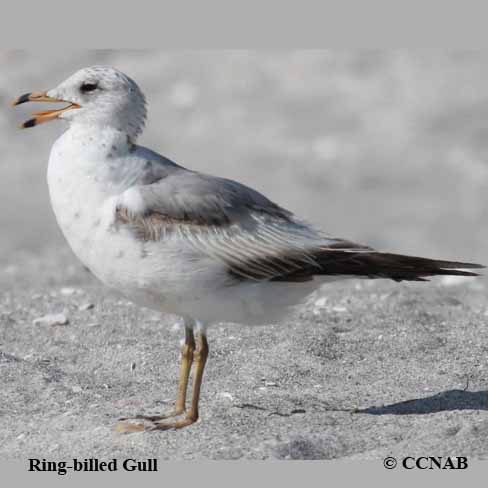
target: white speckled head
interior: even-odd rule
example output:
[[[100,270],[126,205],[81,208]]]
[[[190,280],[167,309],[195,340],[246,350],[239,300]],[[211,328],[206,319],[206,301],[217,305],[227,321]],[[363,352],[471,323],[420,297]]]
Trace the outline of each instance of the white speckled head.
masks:
[[[59,117],[68,121],[72,124],[80,124],[94,126],[110,127],[125,132],[132,141],[141,133],[144,127],[146,116],[146,106],[145,97],[136,83],[129,77],[117,69],[107,66],[94,66],[79,70],[55,88],[47,92],[47,96],[77,104],[80,108],[63,112]]]

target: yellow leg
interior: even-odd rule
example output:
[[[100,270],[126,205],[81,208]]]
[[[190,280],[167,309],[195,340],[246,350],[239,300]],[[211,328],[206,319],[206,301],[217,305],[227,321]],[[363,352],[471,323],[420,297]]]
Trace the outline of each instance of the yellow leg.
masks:
[[[185,327],[185,342],[182,348],[182,361],[180,371],[180,375],[178,397],[175,408],[175,416],[184,413],[186,406],[186,400],[189,378],[192,365],[194,360],[195,342],[193,331],[190,327]]]
[[[208,344],[205,334],[202,332],[197,332],[197,343],[194,355],[194,362],[195,366],[193,384],[193,391],[190,409],[185,418],[172,422],[156,422],[153,426],[149,426],[147,430],[160,430],[177,429],[185,427],[194,423],[198,420],[199,416],[199,408],[198,410],[202,382],[205,365],[207,360],[209,351]]]
[[[181,360],[179,384],[177,401],[174,409],[164,414],[152,416],[144,415],[138,415],[131,417],[124,417],[119,419],[120,421],[135,420],[146,420],[154,422],[181,415],[185,412],[187,391],[190,373],[194,357],[195,345],[195,340],[192,328],[186,324],[185,329],[185,341],[181,350]],[[117,431],[122,432],[137,432],[145,429],[143,424],[132,424],[123,422],[117,425]]]

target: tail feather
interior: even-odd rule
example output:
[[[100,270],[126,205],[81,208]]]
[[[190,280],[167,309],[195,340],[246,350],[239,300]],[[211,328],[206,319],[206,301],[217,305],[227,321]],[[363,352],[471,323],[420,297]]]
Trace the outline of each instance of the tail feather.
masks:
[[[438,275],[465,276],[479,276],[479,274],[469,270],[486,268],[481,264],[439,260],[397,254],[378,252],[370,248],[352,249],[336,249],[328,247],[320,249],[313,254],[314,264],[310,264],[273,278],[273,281],[307,281],[318,275],[344,275],[373,278],[386,278],[398,281],[428,281],[427,278]]]
[[[480,276],[477,272],[465,271],[471,269],[481,269],[486,266],[478,264],[453,261],[445,261],[397,254],[377,252],[367,252],[349,253],[348,257],[346,252],[341,256],[332,256],[325,252],[318,260],[323,271],[319,274],[341,274],[363,276],[374,278],[388,278],[398,281],[406,280],[411,281],[427,281],[426,278],[438,275],[469,276]]]

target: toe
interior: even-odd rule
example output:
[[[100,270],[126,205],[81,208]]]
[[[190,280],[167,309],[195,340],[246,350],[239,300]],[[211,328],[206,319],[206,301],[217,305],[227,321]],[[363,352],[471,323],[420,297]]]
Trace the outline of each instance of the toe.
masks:
[[[163,430],[180,429],[191,425],[196,422],[196,419],[188,418],[188,417],[183,419],[172,422],[159,422],[155,423],[146,429],[152,431],[159,430]]]
[[[142,423],[119,422],[116,427],[116,431],[119,433],[132,433],[145,431],[146,429],[145,425]]]

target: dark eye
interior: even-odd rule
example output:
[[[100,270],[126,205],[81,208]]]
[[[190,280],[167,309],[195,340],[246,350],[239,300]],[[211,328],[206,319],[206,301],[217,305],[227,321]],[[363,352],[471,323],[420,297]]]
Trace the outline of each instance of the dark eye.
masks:
[[[83,83],[80,88],[80,91],[83,93],[94,91],[99,86],[95,83]]]

